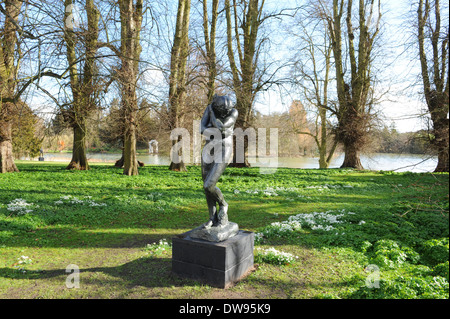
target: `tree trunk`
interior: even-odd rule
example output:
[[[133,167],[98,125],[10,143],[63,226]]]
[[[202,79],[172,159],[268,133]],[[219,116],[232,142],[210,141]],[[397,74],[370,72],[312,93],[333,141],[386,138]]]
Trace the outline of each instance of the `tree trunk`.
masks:
[[[175,171],[179,171],[186,172],[187,170],[185,165],[183,161],[181,161],[178,163],[171,162],[169,166],[169,170]]]
[[[216,55],[215,44],[216,30],[218,14],[219,0],[212,0],[211,25],[211,29],[209,34],[208,30],[209,28],[208,13],[208,9],[207,0],[203,0],[203,29],[205,41],[206,53],[206,61],[208,73],[207,92],[208,105],[212,102],[215,92],[215,83],[217,74]]]
[[[352,142],[347,145],[344,144],[345,154],[344,161],[342,165],[341,164],[341,168],[352,168],[360,170],[364,169],[363,168],[360,159],[359,151]]]
[[[379,27],[382,15],[380,3],[378,0],[378,13],[375,12],[375,1],[368,1],[359,0],[358,11],[358,27],[353,27],[352,22],[354,13],[353,0],[333,0],[332,17],[326,12],[322,12],[326,18],[332,43],[339,105],[337,113],[338,119],[338,126],[336,130],[336,139],[344,145],[345,157],[342,167],[349,167],[362,170],[359,154],[360,149],[365,145],[370,126],[373,99],[369,96],[373,85],[371,81],[371,66],[373,62],[373,56],[372,52],[375,39],[380,31]],[[344,51],[342,37],[347,33],[347,45]],[[346,77],[347,60],[349,64],[350,77]],[[342,19],[346,11],[345,22],[347,30],[344,30]]]
[[[175,31],[173,45],[171,51],[170,73],[169,84],[169,102],[170,108],[169,113],[170,127],[172,130],[178,127],[180,120],[180,113],[184,105],[184,99],[186,91],[186,66],[189,53],[189,38],[188,34],[190,21],[190,0],[179,0],[177,12],[176,26]],[[186,171],[185,163],[181,160],[176,162],[178,163],[171,162],[169,169],[176,171]],[[178,154],[172,154],[172,158],[176,157]],[[172,141],[172,145],[176,145],[176,141]],[[172,147],[171,152],[174,152],[174,147]]]
[[[71,19],[73,15],[73,8],[74,0],[64,0],[65,9],[64,24],[65,30],[64,35],[64,39],[66,47],[66,57],[69,67],[70,84],[72,92],[73,101],[68,113],[71,114],[70,123],[73,128],[73,151],[72,159],[66,169],[89,170],[86,154],[86,119],[91,111],[96,107],[94,102],[95,88],[94,82],[95,70],[95,62],[97,49],[98,33],[98,26],[100,15],[92,0],[86,0],[86,7],[88,22],[88,29],[83,44],[85,61],[82,75],[79,72],[79,57],[77,57],[77,46],[80,41],[75,32]]]
[[[180,171],[185,172],[188,170],[187,169],[183,160],[182,159],[182,155],[180,151],[179,150],[178,154],[172,154],[172,158],[174,158],[175,155],[177,158],[177,160],[175,162],[172,160],[169,166],[169,170],[176,171]],[[174,151],[174,146],[176,143],[181,141],[182,137],[180,135],[178,138],[178,142],[177,140],[173,140],[172,143],[172,150],[170,151]],[[187,150],[183,150],[184,152]]]
[[[320,106],[319,107],[319,115],[321,123],[320,128],[320,143],[315,143],[318,144],[319,152],[319,168],[322,169],[327,169],[329,165],[329,163],[327,160],[328,156],[327,155],[327,138],[326,117],[326,109]],[[326,85],[328,81],[327,77],[325,81],[325,86]],[[325,90],[325,94],[324,95],[326,100],[326,89],[323,90]]]
[[[122,155],[120,159],[115,162],[114,166],[118,168],[123,168],[124,166],[124,150],[122,147]],[[142,162],[140,161],[137,161],[139,167],[143,167],[146,165]]]
[[[242,16],[238,17],[238,4],[235,0],[230,5],[230,0],[226,0],[225,3],[227,42],[227,53],[233,78],[233,87],[236,97],[236,108],[239,113],[235,128],[241,128],[244,130],[251,126],[252,118],[253,103],[256,95],[262,88],[261,83],[257,83],[255,77],[256,66],[261,47],[261,42],[258,42],[258,30],[262,23],[264,1],[252,0],[244,2]],[[238,167],[249,167],[250,164],[247,158],[248,143],[244,142],[245,159],[244,163],[236,163],[236,142],[234,146],[233,159],[229,166]],[[235,59],[235,51],[239,61],[239,69]],[[234,42],[236,44],[234,49]]]
[[[136,87],[138,80],[140,54],[142,50],[140,43],[140,34],[142,25],[143,7],[143,0],[132,1],[134,0],[118,0],[120,11],[121,35],[120,59],[122,64],[119,75],[122,103],[122,108],[124,116],[124,148],[123,152],[124,162],[124,169],[123,174],[129,176],[134,175],[138,175],[138,168],[139,164],[136,157],[136,134],[137,120],[138,104],[136,92]]]
[[[322,169],[327,169],[329,165],[329,164],[326,159],[327,157],[327,153],[325,148],[324,147],[320,147],[319,150],[319,168]]]
[[[449,172],[449,121],[447,117],[449,110],[449,92],[448,57],[448,28],[446,36],[441,29],[441,22],[440,1],[420,0],[418,6],[418,35],[419,57],[421,65],[421,73],[423,84],[424,93],[428,109],[433,125],[433,131],[434,139],[430,142],[438,153],[438,163],[435,172]],[[427,65],[430,61],[431,66]]]
[[[85,143],[86,139],[86,129],[84,124],[78,124],[73,127],[73,135],[74,133],[73,142],[73,150],[72,157],[71,161],[67,167],[67,169],[85,170],[89,169],[86,153],[86,147]]]
[[[248,159],[248,139],[244,137],[244,142],[243,140],[244,146],[244,162],[240,161],[241,162],[238,162],[237,155],[237,147],[236,136],[233,136],[233,153],[232,160],[229,164],[230,167],[240,168],[251,167],[251,165]]]
[[[445,147],[438,149],[438,162],[437,166],[434,171],[435,172],[449,172],[449,150],[448,146],[447,147]],[[447,141],[447,146],[448,144],[448,142]]]
[[[12,144],[11,133],[12,135],[11,124],[8,122],[0,121],[0,173],[15,172],[19,171],[16,166],[14,162],[13,154],[12,149]]]
[[[122,155],[120,159],[115,162],[114,166],[118,168],[122,168],[124,165],[124,152],[122,148]]]
[[[438,163],[434,171],[435,172],[449,172],[449,121],[446,117],[447,115],[441,112],[433,121],[433,130],[435,138],[432,142],[433,146],[437,150],[438,154]],[[445,110],[445,107],[440,107],[439,110]]]
[[[124,160],[123,165],[124,170],[122,174],[130,176],[134,175],[138,175],[138,167],[136,147],[136,124],[138,108],[136,94],[134,86],[130,85],[127,85],[122,92],[122,107],[124,111],[124,141],[123,156]],[[126,61],[122,67],[126,71],[129,64],[129,61]],[[128,72],[134,72],[130,69]]]
[[[0,173],[13,172],[17,172],[18,170],[14,162],[12,147],[12,138],[11,117],[13,110],[12,104],[5,101],[14,97],[17,86],[17,75],[20,61],[19,47],[18,39],[22,38],[17,35],[17,28],[19,16],[22,7],[23,1],[17,0],[2,1],[2,9],[6,14],[2,13],[0,29]]]
[[[138,164],[136,154],[136,138],[135,125],[131,122],[128,128],[125,133],[124,140],[124,169],[123,174],[130,176],[134,175],[138,175]]]

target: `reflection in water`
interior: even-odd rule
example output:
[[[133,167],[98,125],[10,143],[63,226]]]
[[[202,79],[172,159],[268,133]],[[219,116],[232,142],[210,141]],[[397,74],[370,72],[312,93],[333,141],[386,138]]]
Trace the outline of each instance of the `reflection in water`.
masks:
[[[361,162],[364,168],[370,170],[383,170],[387,171],[392,170],[399,172],[407,171],[414,172],[432,172],[435,168],[437,164],[437,158],[428,155],[412,154],[394,154],[374,153],[376,154],[361,155]],[[279,158],[279,167],[308,168],[319,168],[318,158],[304,157],[300,158]],[[330,168],[338,168],[343,164],[344,154],[333,158],[330,164]]]
[[[375,154],[365,155],[361,156],[361,161],[364,168],[371,170],[387,170],[421,172],[432,172],[435,168],[437,164],[437,158],[426,155],[406,154],[385,154],[377,153]],[[314,169],[319,168],[318,158],[308,157],[280,157],[278,160],[278,167],[299,168],[307,168]],[[138,155],[137,159],[147,165],[170,165],[170,159],[168,156],[158,154],[154,155],[147,154],[145,155]],[[98,162],[103,163],[113,163],[121,158],[121,154],[99,153],[88,153],[88,161],[92,163]],[[71,153],[45,153],[44,156],[45,161],[50,161],[69,162],[72,155]],[[329,168],[339,168],[343,161],[343,154],[333,158]],[[258,167],[258,163],[251,165]],[[26,160],[30,158],[20,158]],[[37,158],[32,160],[38,160]]]

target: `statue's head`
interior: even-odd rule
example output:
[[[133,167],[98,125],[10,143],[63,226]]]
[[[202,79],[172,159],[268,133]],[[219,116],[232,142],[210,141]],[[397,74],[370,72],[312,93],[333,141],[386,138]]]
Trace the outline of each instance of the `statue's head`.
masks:
[[[215,114],[222,118],[224,118],[230,114],[232,109],[233,109],[233,104],[231,100],[228,96],[221,96],[215,95],[212,102],[212,107],[213,109]]]

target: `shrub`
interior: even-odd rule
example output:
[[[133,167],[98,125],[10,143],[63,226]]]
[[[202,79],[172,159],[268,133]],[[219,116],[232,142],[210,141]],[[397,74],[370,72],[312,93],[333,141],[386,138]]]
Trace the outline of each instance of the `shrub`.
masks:
[[[449,239],[447,236],[446,238],[436,239],[432,239],[424,242],[421,247],[420,250],[423,262],[424,263],[433,266],[442,263],[448,262],[449,258]]]
[[[435,266],[433,270],[433,274],[437,276],[440,276],[446,278],[448,282],[449,280],[449,261],[444,262],[446,263],[441,263]]]
[[[370,288],[366,286],[362,286],[356,291],[352,293],[349,297],[353,298],[382,299],[449,299],[449,283],[444,278],[440,277],[426,276],[428,277],[415,277],[407,279],[402,276],[399,276],[393,279],[381,279],[380,282],[379,288]]]
[[[374,248],[374,257],[371,262],[371,263],[375,264],[380,267],[390,268],[394,268],[401,265],[405,262],[407,258],[407,254],[401,249],[396,241],[390,240],[380,240],[375,243]]]

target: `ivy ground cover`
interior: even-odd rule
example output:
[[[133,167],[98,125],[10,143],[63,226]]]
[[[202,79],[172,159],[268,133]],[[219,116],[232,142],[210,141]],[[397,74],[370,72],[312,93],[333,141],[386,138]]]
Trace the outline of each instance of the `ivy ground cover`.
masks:
[[[246,278],[229,289],[221,290],[171,274],[171,238],[177,234],[187,231],[206,221],[208,215],[203,192],[200,168],[195,166],[188,167],[188,172],[171,172],[164,166],[149,166],[140,168],[139,176],[127,177],[111,165],[92,164],[90,171],[67,171],[64,164],[18,162],[20,173],[0,174],[0,298],[303,298],[359,298],[402,299],[423,298],[440,299],[449,297],[448,276],[449,265],[448,174],[428,174],[357,171],[336,169],[324,170],[279,169],[273,174],[261,174],[258,168],[238,169],[228,167],[218,184],[229,204],[229,219],[239,224],[239,228],[255,232],[255,270]],[[80,270],[79,286],[70,285],[70,270],[74,267]]]

